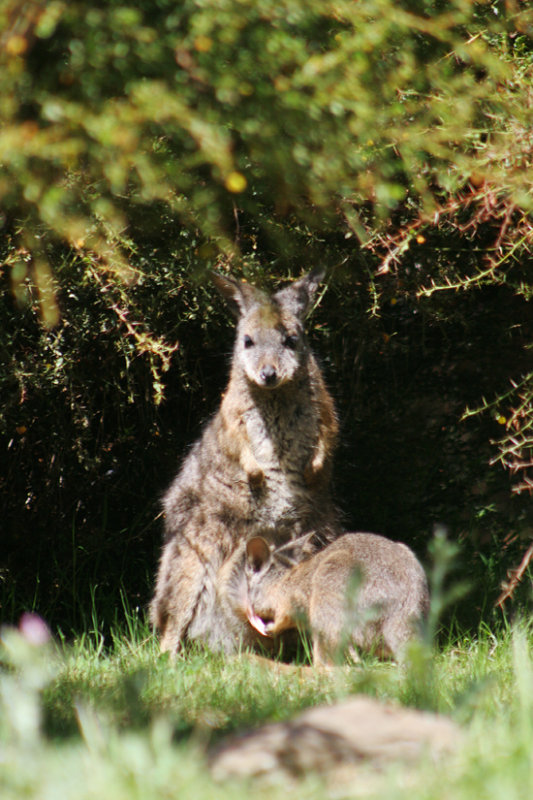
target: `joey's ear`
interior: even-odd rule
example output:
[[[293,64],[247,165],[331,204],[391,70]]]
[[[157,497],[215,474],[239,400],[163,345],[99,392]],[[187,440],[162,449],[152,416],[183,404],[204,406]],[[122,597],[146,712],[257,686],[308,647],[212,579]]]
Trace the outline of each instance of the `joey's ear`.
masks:
[[[274,297],[279,304],[287,308],[296,316],[300,318],[304,318],[309,310],[319,285],[325,275],[325,270],[322,268],[315,268],[311,272],[292,284],[277,292]]]
[[[246,548],[247,562],[252,568],[254,572],[259,572],[270,559],[271,551],[268,543],[263,537],[257,536],[249,539],[246,544]]]
[[[226,301],[233,314],[238,318],[249,310],[251,306],[265,296],[264,293],[244,281],[238,281],[232,278],[223,276],[211,270],[210,275],[218,291]]]

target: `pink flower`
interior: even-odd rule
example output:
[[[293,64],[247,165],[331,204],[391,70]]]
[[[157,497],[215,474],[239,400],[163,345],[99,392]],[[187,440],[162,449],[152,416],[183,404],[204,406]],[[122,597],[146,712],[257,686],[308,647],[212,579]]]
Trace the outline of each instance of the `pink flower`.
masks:
[[[47,643],[51,638],[51,632],[44,620],[38,614],[26,612],[22,614],[19,623],[19,630],[26,641],[35,646],[41,646]]]

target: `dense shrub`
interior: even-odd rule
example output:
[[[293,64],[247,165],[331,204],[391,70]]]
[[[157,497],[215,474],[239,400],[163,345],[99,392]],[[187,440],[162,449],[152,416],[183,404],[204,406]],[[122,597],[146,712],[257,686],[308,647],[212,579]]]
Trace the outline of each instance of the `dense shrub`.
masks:
[[[411,541],[423,555],[433,522],[442,521],[464,542],[466,571],[490,576],[480,586],[494,599],[505,569],[520,560],[533,530],[527,498],[531,488],[533,381],[530,365],[532,269],[531,120],[532,14],[523,3],[278,0],[141,0],[130,7],[121,0],[94,3],[3,0],[0,4],[0,173],[2,272],[0,386],[4,405],[0,426],[6,468],[2,475],[2,614],[11,617],[33,602],[62,625],[79,625],[95,592],[100,616],[111,619],[122,583],[129,597],[144,604],[158,548],[157,497],[171,477],[180,453],[215,406],[226,375],[221,355],[230,350],[231,329],[205,278],[207,268],[229,269],[270,285],[320,262],[329,267],[329,289],[311,321],[312,336],[339,405],[344,427],[336,488],[348,525],[372,528]],[[463,419],[466,408],[488,412]]]

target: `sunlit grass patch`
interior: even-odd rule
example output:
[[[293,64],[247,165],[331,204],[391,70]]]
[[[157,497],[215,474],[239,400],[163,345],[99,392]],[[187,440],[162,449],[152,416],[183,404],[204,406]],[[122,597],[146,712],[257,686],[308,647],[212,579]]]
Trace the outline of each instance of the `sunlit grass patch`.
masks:
[[[69,644],[33,643],[13,628],[3,632],[0,679],[0,782],[3,798],[38,800],[50,797],[109,800],[119,798],[245,798],[251,790],[246,782],[215,784],[209,772],[205,754],[227,734],[294,717],[307,707],[362,693],[407,706],[420,705],[429,697],[434,708],[459,722],[463,734],[455,753],[441,764],[423,762],[409,772],[394,766],[380,774],[362,765],[359,785],[343,786],[339,796],[436,799],[527,798],[533,790],[533,635],[531,626],[521,622],[494,632],[483,626],[477,634],[453,638],[417,665],[417,650],[401,665],[367,659],[359,665],[319,671],[307,665],[276,664],[244,654],[230,658],[196,647],[172,661],[158,653],[157,643],[140,619],[133,638],[115,629],[107,647],[91,636]],[[319,776],[308,774],[290,788],[296,798],[328,796]],[[288,790],[276,780],[268,789],[254,781],[253,795],[278,798]],[[431,671],[431,696],[419,691],[421,666]]]

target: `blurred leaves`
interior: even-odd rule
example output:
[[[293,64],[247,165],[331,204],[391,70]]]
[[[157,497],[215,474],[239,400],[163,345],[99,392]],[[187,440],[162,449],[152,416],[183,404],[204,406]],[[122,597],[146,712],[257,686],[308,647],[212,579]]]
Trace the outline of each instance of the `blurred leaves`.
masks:
[[[335,226],[341,224],[343,207],[371,203],[379,220],[410,196],[432,208],[436,194],[462,186],[473,173],[500,184],[504,167],[506,191],[529,211],[530,195],[518,177],[524,166],[524,145],[529,149],[529,103],[516,95],[512,65],[506,55],[506,39],[531,25],[527,11],[505,12],[501,4],[453,2],[448,4],[365,0],[357,3],[290,0],[257,4],[251,0],[187,0],[177,6],[167,0],[144,0],[133,8],[111,0],[93,8],[82,3],[3,0],[1,74],[3,124],[0,134],[1,196],[4,207],[19,217],[30,215],[68,243],[80,240],[83,226],[89,231],[83,246],[101,255],[105,239],[103,226],[118,236],[129,224],[123,204],[159,200],[228,252],[234,247],[229,193],[238,193],[241,207],[263,225],[258,204],[306,218],[309,204],[319,206]],[[103,221],[92,231],[95,218]]]
[[[0,630],[0,723],[0,744],[11,739],[29,751],[37,742],[41,732],[41,692],[54,678],[58,669],[58,660],[51,641],[51,634],[45,622],[35,614],[25,614],[21,619],[19,628],[5,627]]]

